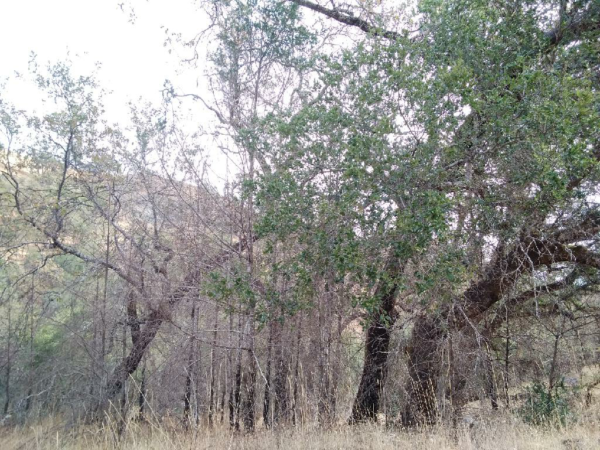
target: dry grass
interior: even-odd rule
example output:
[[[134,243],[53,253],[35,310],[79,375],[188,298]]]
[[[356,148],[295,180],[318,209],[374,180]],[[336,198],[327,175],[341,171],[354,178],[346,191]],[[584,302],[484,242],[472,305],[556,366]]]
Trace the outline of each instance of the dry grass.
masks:
[[[126,431],[119,439],[118,428],[114,422],[103,426],[68,428],[58,420],[49,420],[34,425],[0,429],[0,450],[60,449],[71,450],[97,450],[120,449],[134,450],[233,449],[261,450],[280,449],[288,450],[321,449],[363,449],[382,450],[386,449],[435,450],[455,449],[466,450],[473,449],[506,450],[521,449],[600,450],[600,429],[598,420],[581,422],[566,429],[538,429],[527,426],[511,416],[504,416],[480,422],[471,428],[463,427],[456,430],[440,427],[414,432],[386,429],[375,425],[358,427],[340,426],[325,430],[314,427],[276,431],[258,431],[253,434],[235,434],[224,428],[211,430],[203,427],[186,431],[179,426],[128,423]]]

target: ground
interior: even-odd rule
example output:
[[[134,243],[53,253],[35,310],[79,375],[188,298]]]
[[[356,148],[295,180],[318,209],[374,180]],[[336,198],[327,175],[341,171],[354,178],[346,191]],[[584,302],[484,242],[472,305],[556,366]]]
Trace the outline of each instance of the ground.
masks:
[[[156,424],[131,422],[119,438],[118,423],[109,423],[103,426],[69,427],[65,421],[55,419],[24,426],[0,429],[0,449],[5,450],[53,449],[76,450],[101,450],[116,449],[139,450],[227,449],[262,450],[281,449],[288,450],[323,449],[376,450],[399,449],[422,450],[426,449],[441,450],[451,449],[470,450],[518,450],[522,449],[591,450],[600,450],[600,416],[597,411],[591,411],[567,428],[536,428],[526,425],[512,415],[499,413],[492,419],[460,424],[456,429],[441,426],[417,431],[398,430],[375,425],[369,425],[353,427],[341,425],[325,429],[312,426],[294,429],[290,428],[276,431],[259,430],[253,434],[232,433],[226,428],[208,429],[204,426],[186,431],[180,426],[166,423]]]

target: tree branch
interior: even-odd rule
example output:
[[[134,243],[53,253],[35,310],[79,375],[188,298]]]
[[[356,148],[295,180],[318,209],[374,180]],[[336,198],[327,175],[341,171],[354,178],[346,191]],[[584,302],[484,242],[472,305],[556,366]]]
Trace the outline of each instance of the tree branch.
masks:
[[[358,28],[364,32],[391,40],[399,40],[401,37],[400,33],[374,26],[365,20],[334,9],[329,9],[312,2],[305,0],[288,0],[295,4],[309,9],[326,16],[346,25]]]

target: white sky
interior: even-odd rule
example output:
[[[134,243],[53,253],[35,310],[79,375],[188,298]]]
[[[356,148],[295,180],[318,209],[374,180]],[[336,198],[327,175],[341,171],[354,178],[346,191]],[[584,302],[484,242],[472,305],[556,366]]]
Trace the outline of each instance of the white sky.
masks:
[[[98,79],[100,85],[112,93],[105,97],[106,118],[110,122],[127,123],[129,115],[128,101],[138,102],[140,98],[158,104],[161,99],[161,89],[168,78],[180,92],[205,92],[206,81],[202,68],[192,69],[179,63],[185,55],[181,45],[165,46],[167,32],[177,32],[188,38],[194,36],[206,26],[206,19],[193,0],[0,0],[0,82],[10,77],[3,96],[17,107],[23,109],[40,109],[39,93],[30,84],[14,79],[15,70],[27,75],[31,51],[37,53],[37,63],[43,67],[49,62],[56,62],[70,58],[75,74],[91,74],[97,61],[101,63]],[[225,157],[217,150],[210,151],[213,183],[220,185],[227,166]],[[194,123],[205,125],[214,117],[197,103],[191,104]],[[130,20],[132,8],[136,19]]]
[[[166,36],[165,28],[191,36],[200,30],[203,16],[191,0],[135,0],[131,3],[126,1],[122,10],[119,6],[120,0],[0,0],[0,80],[12,75],[14,71],[27,72],[27,65],[32,51],[37,54],[40,65],[65,59],[68,54],[77,72],[89,73],[96,61],[103,65],[99,75],[100,85],[114,93],[107,100],[108,119],[119,120],[121,115],[127,111],[126,104],[128,100],[136,100],[140,97],[153,101],[160,100],[160,91],[165,79],[170,79],[182,87],[194,87],[196,79],[202,73],[178,75],[179,59],[177,55],[169,53],[164,44]],[[11,101],[18,104],[32,100],[26,92],[18,92],[24,88],[13,82],[9,84],[8,95]],[[131,24],[129,12],[134,7],[136,19]]]

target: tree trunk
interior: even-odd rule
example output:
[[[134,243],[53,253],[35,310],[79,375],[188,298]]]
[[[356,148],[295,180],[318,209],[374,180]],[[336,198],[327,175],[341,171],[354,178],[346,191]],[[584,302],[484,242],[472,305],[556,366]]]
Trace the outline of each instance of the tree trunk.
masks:
[[[195,325],[196,305],[193,301],[190,316],[191,323],[194,330],[189,340],[188,358],[186,372],[186,377],[184,399],[184,408],[183,410],[185,426],[189,427],[191,420],[192,397],[193,393],[194,364],[195,354]]]
[[[141,377],[140,390],[138,399],[139,413],[139,420],[144,422],[145,418],[145,414],[146,394],[146,359],[145,357],[142,369]]]
[[[418,318],[414,327],[410,345],[407,350],[409,375],[410,379],[407,389],[409,396],[408,402],[402,415],[402,421],[405,426],[434,423],[437,418],[436,398],[437,380],[439,376],[440,364],[438,357],[439,346],[445,336],[440,320],[423,315]]]
[[[94,411],[99,412],[106,406],[108,402],[119,394],[128,378],[138,367],[147,349],[156,336],[165,318],[169,316],[173,308],[196,286],[199,272],[195,271],[189,274],[179,288],[172,292],[168,300],[152,311],[145,317],[143,329],[140,326],[140,322],[137,318],[137,308],[134,295],[129,297],[128,308],[128,321],[131,321],[132,345],[129,351],[115,368],[106,383],[104,394],[96,406]]]
[[[299,312],[297,322],[296,347],[296,354],[294,372],[293,397],[292,413],[292,417],[293,425],[299,424],[298,415],[299,378],[299,371],[301,351],[301,336],[302,316]]]
[[[222,384],[222,390],[220,404],[220,423],[223,424],[225,416],[225,401],[227,394],[227,386],[228,386],[227,382],[223,383]],[[227,370],[225,376],[226,380],[227,381]]]
[[[559,343],[563,333],[565,321],[564,315],[561,319],[560,330],[554,334],[554,340],[553,353],[548,378],[548,393],[550,397],[553,395],[553,391],[557,380]]]
[[[248,336],[249,339],[247,352],[248,360],[248,373],[245,382],[245,398],[243,404],[243,417],[244,427],[246,431],[254,431],[255,425],[255,404],[256,392],[257,370],[257,365],[254,350],[254,335],[255,331],[254,326],[255,323],[254,308],[255,307],[251,306],[248,320],[249,331]]]
[[[342,341],[342,318],[341,311],[337,310],[337,324],[335,348],[333,362],[333,367],[332,371],[333,375],[332,379],[330,395],[331,413],[332,418],[336,419],[337,413],[337,399],[339,380],[342,371],[341,369]]]
[[[288,383],[289,367],[289,361],[287,347],[285,340],[283,323],[279,320],[274,323],[274,334],[273,339],[275,343],[274,359],[275,365],[275,372],[273,381],[274,401],[273,425],[285,423],[289,420],[290,409]],[[282,319],[284,314],[283,308],[280,312]]]
[[[233,354],[233,315],[230,311],[229,316],[229,347],[227,365],[227,379],[226,385],[228,385],[229,390],[228,403],[230,428],[235,428],[235,388],[234,377]],[[231,303],[228,301],[228,310],[231,311]]]
[[[241,398],[242,370],[242,342],[243,336],[241,322],[241,315],[238,316],[238,343],[235,372],[235,376],[233,380],[233,387],[230,402],[230,426],[239,432],[240,426],[239,421]]]
[[[267,361],[265,379],[266,377],[263,406],[263,418],[266,429],[271,427],[271,413],[270,409],[271,399],[271,372],[272,362],[273,330],[273,318],[270,319],[269,326],[269,335],[267,349]]]
[[[416,320],[408,352],[410,378],[407,388],[409,398],[402,416],[403,423],[408,426],[433,423],[437,418],[437,412],[435,408],[435,395],[437,380],[439,375],[438,350],[448,331],[446,324],[453,318],[452,328],[457,331],[470,324],[477,323],[489,308],[500,301],[504,295],[512,290],[521,276],[530,273],[535,267],[562,262],[578,263],[595,267],[600,266],[600,262],[583,247],[565,245],[580,238],[582,231],[577,227],[572,230],[564,230],[553,235],[555,240],[542,238],[535,234],[523,234],[508,252],[503,244],[496,247],[495,257],[479,279],[473,282],[463,294],[460,303],[442,305],[441,311],[435,316],[423,315]],[[526,292],[510,300],[511,305],[516,305],[532,297],[531,293],[559,287],[564,283],[554,283],[543,288]]]
[[[35,354],[34,344],[35,334],[34,317],[35,309],[34,311],[35,293],[35,274],[32,274],[31,281],[30,312],[30,349],[29,354],[30,360],[29,377],[28,381],[29,387],[25,407],[25,411],[29,412],[32,402],[33,392],[34,376]]]
[[[506,329],[505,344],[504,379],[504,391],[506,402],[506,409],[509,410],[510,408],[509,382],[510,366],[510,331],[508,310],[506,307]]]
[[[358,390],[353,406],[349,423],[357,423],[376,419],[380,406],[381,392],[386,378],[386,368],[392,327],[396,319],[395,306],[398,284],[393,280],[400,272],[400,266],[397,258],[392,257],[388,264],[387,273],[391,275],[392,281],[381,279],[374,295],[379,301],[379,305],[372,315],[366,338],[363,370]]]
[[[331,301],[330,282],[325,280],[325,293],[324,298],[320,298],[318,312],[319,351],[318,374],[319,378],[318,385],[318,420],[321,425],[329,425],[331,421],[331,408],[329,396],[330,392],[330,353],[331,331],[331,318],[327,307]]]
[[[159,312],[155,311],[149,315],[145,325],[134,345],[133,344],[128,354],[119,364],[114,370],[106,385],[105,396],[96,409],[98,411],[106,406],[106,402],[117,396],[122,389],[127,379],[137,368],[148,347],[158,332],[163,321],[162,316]]]
[[[11,395],[10,387],[11,375],[11,366],[12,362],[11,357],[11,341],[12,335],[11,308],[10,297],[7,304],[7,319],[8,324],[7,337],[7,359],[5,375],[5,402],[3,410],[3,414],[7,415],[9,410]]]
[[[125,421],[126,415],[126,410],[128,398],[126,385],[127,377],[124,382],[124,387],[121,391],[122,395],[121,401],[122,415],[123,421]],[[127,327],[124,323],[123,327],[122,342],[122,358],[125,359],[127,355]]]
[[[498,396],[495,373],[494,372],[494,364],[490,349],[488,345],[486,344],[485,356],[486,360],[486,374],[487,394],[490,400],[492,409],[494,410],[498,410]]]
[[[217,401],[218,403],[218,398],[215,397],[215,383],[216,361],[216,350],[218,331],[218,322],[219,310],[218,305],[215,308],[215,314],[213,326],[214,326],[211,353],[211,369],[210,376],[209,399],[209,407],[208,416],[209,426],[214,426],[214,418]],[[218,397],[218,391],[217,394]]]

